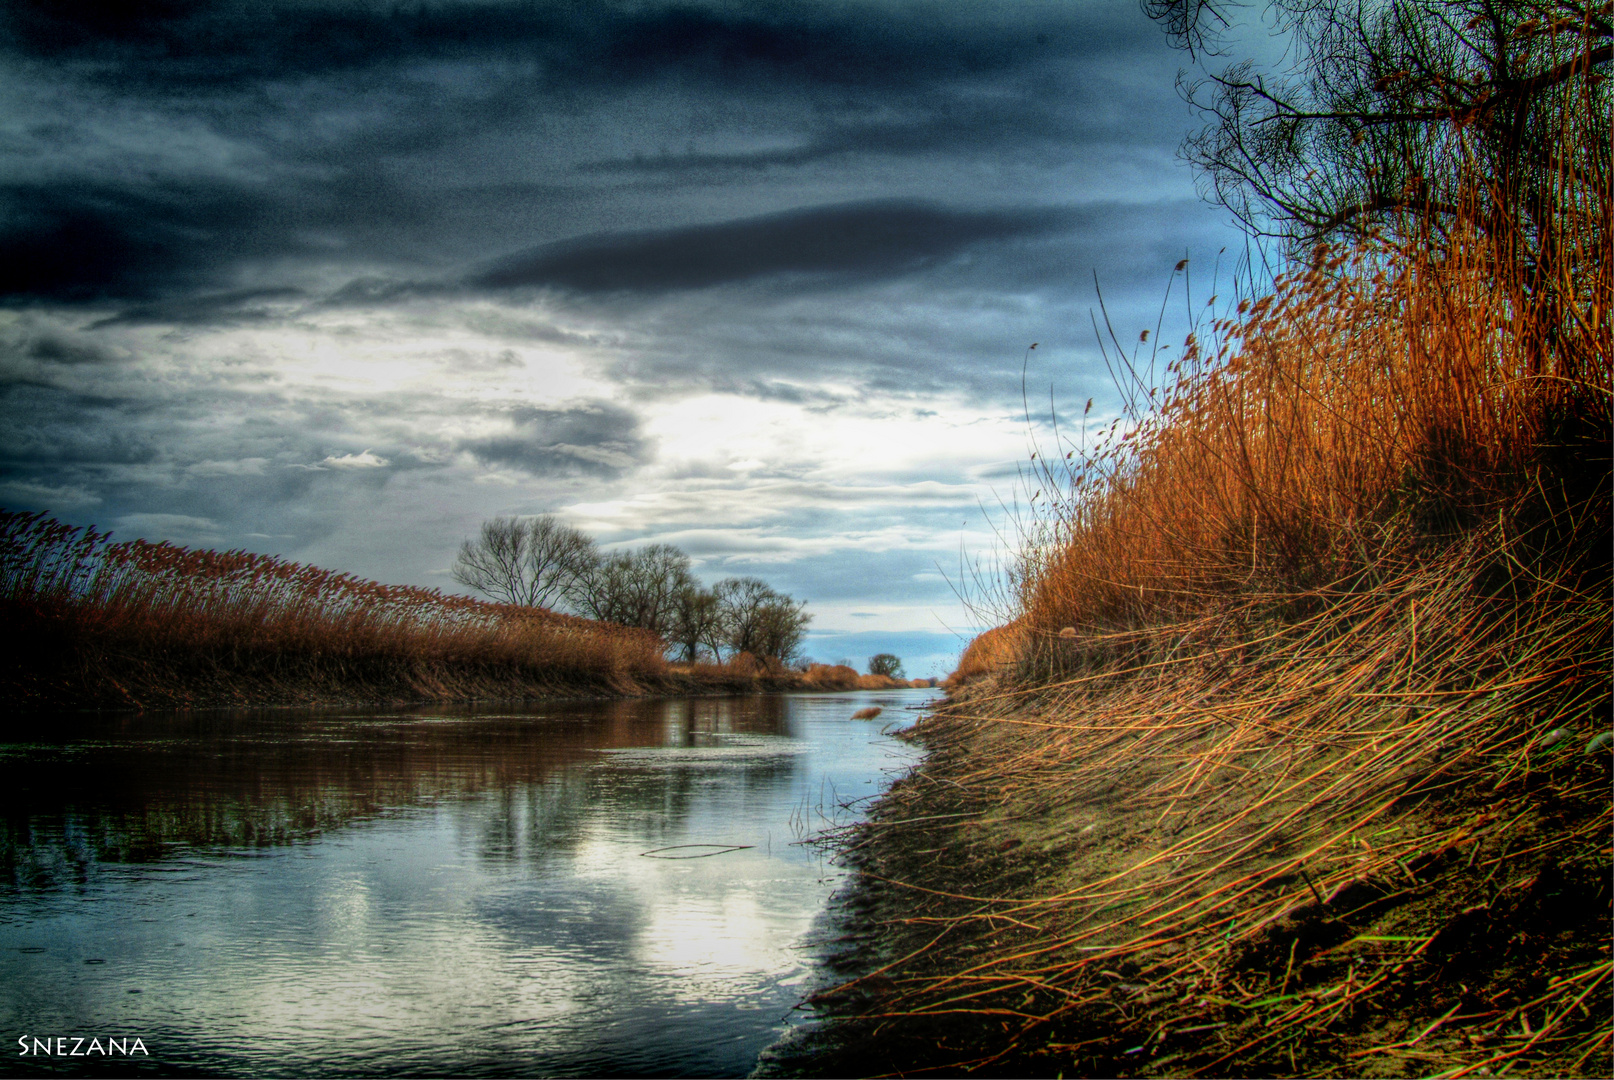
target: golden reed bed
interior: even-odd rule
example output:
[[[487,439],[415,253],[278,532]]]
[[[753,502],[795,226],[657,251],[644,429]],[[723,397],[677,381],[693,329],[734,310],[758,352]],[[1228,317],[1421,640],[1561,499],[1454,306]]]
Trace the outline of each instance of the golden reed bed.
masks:
[[[1097,439],[1038,450],[1030,519],[1010,573],[1004,623],[971,643],[950,681],[951,701],[915,729],[930,757],[878,805],[872,822],[830,837],[864,874],[862,973],[815,999],[831,1022],[808,1071],[1073,1075],[1604,1076],[1611,1071],[1611,623],[1611,234],[1607,161],[1602,177],[1570,176],[1538,262],[1511,258],[1506,239],[1451,225],[1438,237],[1417,221],[1353,248],[1318,248],[1268,294],[1213,307],[1158,377],[1146,348],[1115,356],[1129,410]]]

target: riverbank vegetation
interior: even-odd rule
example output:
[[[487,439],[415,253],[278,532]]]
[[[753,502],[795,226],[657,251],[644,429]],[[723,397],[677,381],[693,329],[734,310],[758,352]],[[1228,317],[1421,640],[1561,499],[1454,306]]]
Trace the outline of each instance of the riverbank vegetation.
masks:
[[[685,664],[723,663],[747,654],[779,672],[798,656],[811,620],[805,605],[754,577],[727,577],[708,588],[694,574],[690,557],[673,545],[662,543],[608,553],[601,552],[593,538],[547,514],[524,518],[502,517],[484,522],[477,537],[464,542],[451,570],[457,581],[503,603],[527,607],[563,608],[598,622],[644,630],[670,643]]]
[[[197,550],[142,541],[117,542],[91,528],[75,529],[37,514],[0,513],[0,603],[14,643],[5,656],[5,684],[25,704],[89,707],[167,706],[519,696],[565,692],[626,693],[666,673],[662,643],[652,635],[533,608],[494,604],[420,588],[388,586],[263,555]]]
[[[926,764],[837,842],[864,874],[863,915],[877,928],[859,976],[815,999],[834,1024],[810,1070],[1092,1075],[1596,1076],[1610,1073],[1614,974],[1610,950],[1611,531],[1610,438],[1614,389],[1609,138],[1610,5],[1471,3],[1353,7],[1279,3],[1319,67],[1310,94],[1236,70],[1221,80],[1212,126],[1194,145],[1218,195],[1254,226],[1279,230],[1292,256],[1270,287],[1190,312],[1182,350],[1104,341],[1129,410],[1100,438],[1038,449],[1032,517],[1006,588],[1006,619],[965,651],[944,708],[915,729],[930,751]],[[1190,40],[1217,4],[1156,4]]]
[[[0,679],[14,703],[27,707],[118,708],[340,703],[807,689],[822,690],[889,689],[910,684],[828,665],[785,665],[776,657],[736,648],[721,662],[669,664],[670,644],[654,630],[599,621],[524,604],[487,602],[428,589],[387,585],[259,554],[191,549],[140,540],[118,542],[92,528],[76,529],[43,516],[0,511],[0,618],[11,643],[0,663]]]

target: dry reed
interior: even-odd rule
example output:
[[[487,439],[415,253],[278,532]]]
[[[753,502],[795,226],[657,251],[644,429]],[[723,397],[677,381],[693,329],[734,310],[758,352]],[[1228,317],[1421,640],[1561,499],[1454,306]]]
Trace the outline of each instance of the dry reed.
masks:
[[[1484,255],[1486,242],[1475,235],[1440,262],[1387,244],[1342,251],[1318,249],[1310,266],[1277,280],[1277,291],[1189,335],[1181,356],[1167,365],[1175,383],[1139,395],[1155,408],[1115,423],[1093,453],[1072,447],[1065,468],[1042,466],[1040,481],[1052,499],[1042,528],[1055,542],[1029,545],[1024,628],[1039,643],[1072,626],[1084,636],[1196,617],[1221,598],[1290,595],[1311,587],[1368,586],[1378,552],[1409,546],[1438,546],[1476,527],[1503,520],[1522,552],[1570,550],[1601,561],[1596,545],[1608,529],[1605,486],[1611,360],[1608,261],[1589,254],[1575,269],[1576,316],[1553,326],[1532,325],[1496,279],[1509,268]],[[1030,651],[1057,665],[1058,646]],[[1606,248],[1608,227],[1587,228]]]
[[[1464,1075],[1518,1057],[1534,1073],[1595,1075],[1608,1066],[1609,756],[1584,749],[1608,723],[1608,602],[1544,580],[1499,623],[1491,598],[1444,562],[1379,563],[1379,588],[1329,596],[1318,613],[1271,628],[1264,641],[1225,639],[1127,670],[1086,673],[1037,690],[980,681],[945,713],[921,726],[932,752],[924,772],[891,792],[872,825],[842,839],[879,852],[864,870],[887,880],[891,931],[906,960],[881,972],[880,992],[860,1007],[867,1024],[976,1021],[970,1045],[933,1062],[951,1069],[1073,1070],[1100,1075],[1319,1073],[1366,1074],[1381,1056],[1425,1074]],[[1484,565],[1485,534],[1446,554],[1453,566]]]
[[[951,704],[917,727],[931,752],[924,769],[889,792],[871,822],[833,836],[872,882],[884,949],[876,969],[818,997],[821,1008],[850,1020],[837,1038],[884,1069],[1104,1075],[1607,1075],[1611,1068],[1610,847],[1610,593],[1611,211],[1607,176],[1562,204],[1549,265],[1516,266],[1495,238],[1459,227],[1436,243],[1415,221],[1354,250],[1321,249],[1262,296],[1195,327],[1158,387],[1140,351],[1119,358],[1132,409],[1092,447],[1067,443],[1035,458],[1041,510],[1013,579],[1021,592],[1013,621],[974,640],[950,680]]]
[[[197,550],[140,540],[118,543],[92,528],[76,529],[37,514],[0,512],[0,607],[19,644],[6,657],[13,693],[35,703],[64,705],[173,704],[307,696],[322,690],[348,698],[469,696],[572,689],[624,690],[665,671],[661,642],[650,634],[535,609],[499,605],[416,587],[390,586],[246,551]]]

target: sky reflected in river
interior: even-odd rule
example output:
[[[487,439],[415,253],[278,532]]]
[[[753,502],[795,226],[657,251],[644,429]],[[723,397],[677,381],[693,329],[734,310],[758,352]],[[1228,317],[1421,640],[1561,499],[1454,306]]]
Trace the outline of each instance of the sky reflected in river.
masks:
[[[0,750],[0,1036],[141,1036],[148,1059],[51,1059],[7,1054],[9,1071],[201,1071],[213,1074],[744,1075],[785,1026],[809,973],[803,940],[840,875],[800,838],[829,821],[843,821],[917,759],[912,748],[881,734],[883,722],[909,723],[928,691],[872,694],[710,698],[384,713],[280,713],[14,721]],[[887,707],[880,722],[847,719],[867,703]]]

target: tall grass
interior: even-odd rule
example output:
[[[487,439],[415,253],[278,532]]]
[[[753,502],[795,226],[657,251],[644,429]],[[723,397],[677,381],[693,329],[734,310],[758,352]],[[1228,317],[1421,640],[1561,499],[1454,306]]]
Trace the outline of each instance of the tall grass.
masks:
[[[1442,559],[1378,564],[1376,587],[1336,596],[1309,617],[1273,623],[1265,632],[1067,678],[1034,690],[1016,682],[981,683],[921,729],[931,753],[923,776],[892,790],[873,824],[846,841],[878,855],[866,869],[888,883],[896,960],[865,981],[862,1014],[892,1034],[915,1030],[959,1049],[920,1051],[947,1072],[971,1069],[1116,1075],[1484,1075],[1516,1058],[1528,1075],[1603,1075],[1610,1047],[1608,750],[1595,742],[1609,727],[1609,599],[1541,579],[1500,613],[1478,578],[1497,537],[1484,528]]]
[[[629,688],[635,679],[664,673],[663,645],[654,635],[536,609],[509,607],[415,587],[391,586],[251,552],[195,550],[163,543],[117,542],[92,528],[76,529],[40,515],[0,511],[0,612],[17,637],[7,659],[12,681],[26,697],[66,704],[165,703],[261,695],[278,683],[291,696],[306,695],[312,681],[329,690],[349,684],[348,696],[362,696],[365,683],[385,696],[438,696],[459,681],[460,693],[475,692],[477,679],[490,690],[517,691],[523,686]]]
[[[1516,553],[1550,557],[1575,573],[1606,569],[1611,360],[1609,232],[1606,203],[1562,256],[1563,294],[1576,303],[1546,326],[1499,279],[1522,269],[1492,257],[1483,237],[1461,238],[1438,258],[1423,244],[1382,242],[1343,251],[1317,249],[1310,264],[1277,279],[1276,291],[1198,329],[1167,368],[1174,382],[1142,395],[1152,408],[1111,428],[1092,453],[1074,447],[1065,469],[1043,467],[1039,479],[1054,492],[1022,593],[1024,627],[1034,640],[1047,641],[1068,625],[1083,633],[1123,630],[1195,616],[1228,599],[1371,585],[1370,567],[1387,551],[1434,550],[1474,528],[1499,524]]]
[[[1605,146],[1601,173],[1574,175],[1532,263],[1511,257],[1511,239],[1470,226],[1406,221],[1351,249],[1321,248],[1277,278],[1271,292],[1208,308],[1156,380],[1153,350],[1106,343],[1131,408],[1095,442],[1038,452],[1036,517],[1013,575],[1017,604],[1003,625],[972,642],[953,676],[954,703],[919,728],[932,752],[922,775],[894,789],[872,824],[844,838],[885,885],[892,963],[823,997],[871,1023],[876,1048],[909,1031],[943,1069],[1070,1070],[1089,1075],[1370,1075],[1607,1074],[1614,1035],[1609,951],[1611,635],[1610,403],[1614,398],[1613,227]]]

